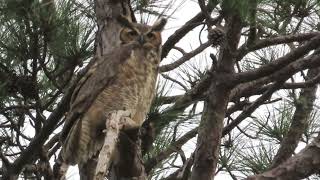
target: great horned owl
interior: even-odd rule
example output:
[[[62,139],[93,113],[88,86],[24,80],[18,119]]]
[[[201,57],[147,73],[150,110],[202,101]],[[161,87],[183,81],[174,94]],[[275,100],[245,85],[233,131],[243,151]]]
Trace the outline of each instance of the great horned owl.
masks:
[[[119,38],[121,42],[120,47],[116,48],[105,56],[101,57],[103,62],[120,63],[115,71],[117,72],[111,83],[109,83],[97,97],[87,111],[73,123],[66,121],[62,134],[63,148],[62,146],[61,156],[64,162],[71,165],[84,163],[98,153],[103,144],[104,138],[103,130],[105,129],[106,115],[112,111],[129,109],[133,110],[131,118],[135,121],[138,127],[142,124],[150,107],[155,91],[155,87],[160,59],[161,47],[161,32],[166,23],[166,19],[161,19],[151,26],[140,24],[130,22],[124,18],[120,18],[120,23],[123,27],[121,30]],[[88,71],[92,73],[81,86],[78,91],[74,96],[74,100],[69,110],[73,112],[76,102],[81,101],[82,92],[88,91],[88,88],[95,86],[94,79],[98,77],[106,71],[113,71],[111,68],[106,66],[109,70],[105,69],[97,63]]]

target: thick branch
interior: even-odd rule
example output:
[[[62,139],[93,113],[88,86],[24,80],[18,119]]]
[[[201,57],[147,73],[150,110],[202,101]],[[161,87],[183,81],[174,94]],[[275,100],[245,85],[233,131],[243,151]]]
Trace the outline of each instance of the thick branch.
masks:
[[[247,54],[250,52],[261,49],[267,47],[275,45],[288,43],[295,42],[299,42],[306,41],[320,34],[318,33],[320,32],[309,32],[311,33],[298,34],[290,35],[286,35],[270,38],[264,39],[257,41],[253,44],[243,44],[237,51],[237,59],[240,60]]]
[[[266,65],[260,67],[260,68],[250,71],[236,74],[235,76],[230,79],[230,82],[231,80],[233,84],[236,84],[251,81],[260,78],[264,76],[267,76],[273,73],[274,73],[290,63],[295,61],[305,55],[312,50],[320,46],[320,35],[318,35],[305,44],[299,47],[282,57]]]
[[[250,97],[250,96],[263,94],[265,91],[269,89],[270,85],[266,84],[270,83],[277,78],[281,76],[278,74],[280,76],[276,76],[272,78],[268,77],[260,78],[260,79],[245,83],[239,85],[235,88],[232,91],[230,97],[231,101],[236,102],[239,98],[244,97]],[[319,74],[313,78],[309,79],[304,82],[288,83],[284,83],[281,88],[282,89],[289,89],[306,88],[311,87],[320,82],[320,74]],[[292,75],[291,73],[288,77]],[[170,99],[171,98],[167,99],[170,100]]]
[[[105,177],[106,172],[110,167],[111,161],[115,151],[119,136],[119,133],[122,128],[126,128],[126,126],[132,126],[132,120],[128,117],[131,113],[132,112],[120,111],[116,111],[109,114],[106,121],[105,140],[103,146],[100,151],[96,169],[95,172],[95,178],[92,178],[98,180],[103,180]]]
[[[315,86],[309,88],[303,89],[297,102],[295,103],[296,107],[292,120],[291,125],[288,132],[285,136],[276,155],[275,156],[272,163],[271,168],[273,168],[280,164],[289,158],[294,152],[300,140],[300,139],[306,128],[308,123],[308,118],[313,108],[313,104],[315,100],[315,97],[317,89],[317,85],[313,85]],[[312,79],[319,71],[318,67],[317,69],[313,69],[309,71],[307,76]]]
[[[244,110],[242,112],[238,117],[225,127],[224,128],[222,134],[223,136],[231,132],[231,130],[235,128],[238,125],[245,119],[249,116],[262,104],[271,97],[274,92],[280,88],[283,82],[283,80],[272,85],[268,91],[267,91],[253,103],[250,105]]]
[[[176,102],[178,99],[183,97],[185,95],[177,95],[173,96],[160,96],[159,98],[159,102],[162,104],[170,104]]]
[[[192,104],[193,102],[197,101],[204,96],[204,94],[208,89],[210,85],[210,77],[212,77],[208,74],[202,78],[198,84],[188,91],[182,96],[178,96],[178,97],[173,106],[167,109],[169,110],[166,111],[180,110],[185,108]]]
[[[225,86],[225,79],[221,78],[214,78],[209,88],[208,98],[206,99],[203,112],[201,119],[195,154],[193,170],[191,176],[191,180],[209,180],[214,178],[218,160],[219,158],[219,148],[222,136],[223,122],[225,116],[231,90],[229,87]],[[218,63],[216,69],[216,73],[217,77],[222,77],[225,75],[230,75],[234,73],[234,60],[233,53],[236,49],[239,43],[241,30],[242,29],[240,15],[235,13],[226,14],[226,37],[225,42],[221,48]]]
[[[115,47],[119,46],[120,41],[118,39],[121,26],[119,24],[115,19],[120,15],[126,16],[129,19],[134,19],[134,14],[130,14],[132,13],[130,9],[129,4],[127,0],[116,1],[112,0],[95,0],[95,10],[97,21],[98,30],[96,34],[95,49],[96,50],[95,55],[99,57],[106,54]]]
[[[247,178],[247,180],[267,180],[265,179],[272,180],[280,179],[283,180],[296,180],[305,178],[315,173],[318,173],[320,169],[320,136],[318,136],[312,143],[307,146],[300,152],[294,156],[289,159],[285,162],[274,168],[269,171],[263,173],[258,175],[252,176]]]

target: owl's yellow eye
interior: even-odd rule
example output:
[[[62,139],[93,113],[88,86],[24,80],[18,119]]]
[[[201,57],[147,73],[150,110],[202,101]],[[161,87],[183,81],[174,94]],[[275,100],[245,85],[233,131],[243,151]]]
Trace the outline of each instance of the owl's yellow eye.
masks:
[[[146,38],[153,39],[156,37],[154,33],[153,32],[149,32],[149,34],[148,32],[146,36],[148,37]]]
[[[134,37],[132,36],[137,36],[138,34],[136,31],[132,30],[127,32],[129,36]]]

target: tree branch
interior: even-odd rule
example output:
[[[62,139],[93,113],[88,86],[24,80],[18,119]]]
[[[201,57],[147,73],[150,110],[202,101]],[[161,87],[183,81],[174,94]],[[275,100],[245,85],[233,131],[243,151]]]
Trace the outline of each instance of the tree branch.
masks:
[[[290,127],[288,132],[284,137],[281,143],[277,153],[274,158],[272,163],[271,168],[273,168],[280,164],[289,158],[290,158],[296,148],[297,147],[301,137],[305,130],[308,124],[308,118],[313,108],[313,102],[314,104],[317,89],[317,85],[313,85],[312,87],[303,89],[300,94],[300,95],[299,99],[295,103],[295,111],[293,115]],[[309,70],[307,76],[310,78],[314,77],[319,72],[319,68]]]
[[[147,174],[160,162],[165,159],[169,157],[172,153],[176,152],[187,142],[191,139],[196,136],[198,129],[199,128],[195,128],[185,134],[176,141],[171,143],[167,148],[145,162],[145,167]]]
[[[253,176],[248,177],[247,180],[254,180],[277,179],[281,179],[296,180],[305,178],[315,173],[319,172],[320,168],[320,136],[318,135],[314,140],[301,151],[297,154],[278,166],[270,170],[260,174]]]
[[[237,51],[236,53],[237,55],[237,59],[240,60],[247,54],[250,52],[261,49],[267,47],[275,45],[288,43],[295,42],[299,42],[306,41],[320,34],[319,32],[312,32],[308,33],[300,34],[286,35],[270,38],[268,38],[256,41],[254,44],[248,44],[246,43],[241,46]]]
[[[305,55],[312,50],[315,49],[320,46],[320,35],[317,36],[313,38],[305,44],[299,47],[282,57],[259,68],[254,70],[241,73],[239,73],[230,78],[231,84],[236,84],[251,81],[260,78],[264,76],[267,76],[278,71],[289,64],[290,63],[295,61]]]
[[[36,150],[42,146],[54,130],[55,130],[56,126],[61,119],[69,108],[69,103],[74,89],[80,77],[78,77],[72,84],[64,96],[61,100],[56,109],[50,115],[38,135],[31,141],[29,145],[13,163],[8,171],[7,177],[19,174],[23,168],[25,164],[32,164],[32,163],[37,156],[39,156],[40,151]]]
[[[133,126],[135,125],[131,122],[132,120],[127,116],[130,116],[131,112],[121,111],[116,111],[109,114],[106,120],[106,121],[105,140],[103,146],[100,151],[98,159],[97,166],[95,170],[95,175],[93,179],[99,180],[103,180],[105,177],[106,172],[110,167],[111,161],[114,156],[114,154],[119,137],[119,133],[121,129],[126,128]]]
[[[186,34],[199,25],[200,25],[205,18],[205,16],[203,12],[200,12],[191,19],[185,23],[182,27],[175,31],[174,34],[172,34],[164,44],[162,47],[162,52],[161,59],[164,59],[168,54],[170,50],[174,47],[176,43],[182,39]],[[216,5],[212,6],[207,6],[207,9],[208,13],[211,13],[213,9],[214,9]],[[217,23],[221,18],[220,16],[216,18],[215,18],[212,23],[213,24]]]
[[[261,96],[253,103],[250,105],[244,110],[242,112],[238,117],[225,127],[223,129],[222,136],[223,136],[231,132],[231,130],[237,126],[245,119],[249,116],[262,104],[271,97],[274,92],[280,88],[284,81],[284,80],[277,82],[274,84]]]
[[[208,41],[202,44],[198,47],[192,51],[183,55],[181,58],[170,64],[164,65],[162,65],[159,69],[160,72],[167,72],[173,70],[178,67],[182,64],[189,60],[195,56],[200,53],[207,48],[213,43],[212,41]]]

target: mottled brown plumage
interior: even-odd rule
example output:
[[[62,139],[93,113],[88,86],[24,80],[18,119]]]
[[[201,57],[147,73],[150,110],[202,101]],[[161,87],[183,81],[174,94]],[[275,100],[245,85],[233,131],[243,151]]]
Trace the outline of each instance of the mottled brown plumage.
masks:
[[[77,110],[77,106],[83,102],[85,97],[83,94],[88,93],[92,87],[96,86],[101,80],[101,74],[106,73],[110,74],[110,82],[108,82],[102,91],[93,102],[88,110],[74,122],[67,118],[62,134],[63,147],[61,155],[63,160],[68,164],[82,164],[95,155],[101,149],[104,139],[103,131],[105,128],[106,115],[111,112],[117,110],[131,110],[132,114],[131,119],[135,122],[137,127],[141,126],[150,107],[154,95],[159,63],[160,61],[161,32],[166,21],[162,20],[152,26],[131,23],[124,19],[121,19],[121,23],[125,26],[120,33],[121,46],[114,49],[111,53],[104,56],[92,66],[81,81],[73,96],[73,100],[70,112]],[[116,63],[121,63],[115,69],[111,67]]]

